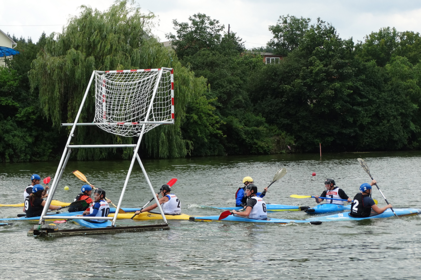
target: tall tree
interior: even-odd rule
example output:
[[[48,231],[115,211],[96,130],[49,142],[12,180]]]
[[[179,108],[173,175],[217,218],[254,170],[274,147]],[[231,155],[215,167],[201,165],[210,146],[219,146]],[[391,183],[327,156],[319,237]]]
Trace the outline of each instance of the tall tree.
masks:
[[[44,49],[33,62],[30,74],[30,81],[33,89],[38,88],[41,104],[45,114],[57,128],[61,122],[73,122],[75,116],[93,70],[144,69],[166,67],[173,67],[175,75],[175,100],[176,122],[174,126],[159,127],[146,134],[141,153],[145,156],[164,157],[182,157],[188,153],[186,140],[183,139],[180,128],[185,119],[187,105],[190,101],[200,97],[207,90],[204,82],[193,77],[189,71],[181,66],[173,52],[163,47],[150,33],[154,16],[152,13],[143,14],[139,8],[129,4],[128,1],[118,1],[106,11],[102,12],[82,5],[80,15],[71,18],[68,24],[61,33],[51,35],[47,37]],[[91,127],[80,127],[75,136],[75,142],[94,143],[131,143],[132,139],[101,132]],[[77,153],[77,159],[98,159],[116,156],[128,157],[131,149],[126,149],[122,154],[110,149],[79,149]],[[94,114],[94,99],[93,94],[89,94],[86,105],[81,116],[81,122],[91,122]]]
[[[274,49],[275,53],[283,56],[287,56],[293,50],[298,48],[300,42],[309,28],[310,18],[298,18],[294,16],[286,15],[288,16],[280,16],[276,25],[269,26],[269,31],[272,31],[273,37],[269,42],[267,46]]]

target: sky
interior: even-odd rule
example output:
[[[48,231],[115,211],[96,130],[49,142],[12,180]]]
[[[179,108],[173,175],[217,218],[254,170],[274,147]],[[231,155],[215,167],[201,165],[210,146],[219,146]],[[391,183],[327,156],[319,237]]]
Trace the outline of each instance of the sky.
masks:
[[[265,46],[273,36],[268,27],[276,24],[281,15],[292,15],[298,17],[310,18],[314,24],[318,17],[333,25],[341,38],[346,39],[352,38],[356,41],[363,41],[365,36],[384,27],[394,27],[399,31],[412,31],[421,33],[421,1],[393,0],[334,0],[262,0],[258,1],[248,0],[154,0],[135,0],[135,5],[139,5],[145,13],[152,12],[156,15],[155,26],[151,31],[162,41],[167,41],[165,35],[169,33],[175,34],[173,23],[174,18],[181,22],[188,22],[188,17],[198,13],[203,13],[217,20],[227,28],[230,23],[230,30],[234,32],[245,41],[246,48],[251,48]],[[43,31],[49,36],[53,31],[61,33],[70,18],[81,14],[80,6],[85,5],[103,11],[107,10],[114,2],[113,0],[0,0],[0,28],[3,32],[37,42]]]

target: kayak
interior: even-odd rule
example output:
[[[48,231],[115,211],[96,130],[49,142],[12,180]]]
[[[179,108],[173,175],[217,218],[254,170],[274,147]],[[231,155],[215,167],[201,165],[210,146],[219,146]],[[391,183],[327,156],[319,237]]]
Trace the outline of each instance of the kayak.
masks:
[[[63,202],[56,200],[52,200],[51,205],[58,206],[63,206],[61,207],[68,206],[72,203],[70,203]],[[17,204],[0,204],[0,207],[23,207],[24,205],[24,203],[21,203]]]
[[[304,211],[308,214],[319,214],[332,213],[337,212],[350,211],[351,207],[351,205],[343,206],[345,205],[329,204],[319,204],[314,207],[310,208]]]
[[[69,216],[82,215],[84,211],[80,211],[76,212],[64,212],[53,214],[48,214],[48,216],[52,216],[50,217],[55,219],[47,219],[47,221],[49,221],[56,220],[60,218],[60,216]],[[27,218],[24,216],[22,217],[4,218],[0,218],[0,221],[28,221],[39,220],[40,216],[33,217]],[[138,210],[140,210],[140,208],[121,208],[126,212],[134,212]],[[110,213],[114,213],[116,209],[117,208],[110,208]],[[134,215],[132,213],[131,216],[130,217]],[[128,214],[126,215],[130,215],[131,214]]]
[[[310,207],[307,206],[295,206],[291,205],[271,204],[266,204],[266,208],[268,212],[287,211],[304,211]],[[219,207],[205,206],[201,206],[203,207],[212,208],[220,210],[240,210],[244,208],[242,207]]]
[[[144,212],[137,215],[132,219],[135,220],[151,220],[162,219],[162,218],[161,214],[157,213]],[[185,214],[173,215],[166,214],[165,216],[167,220],[189,220],[190,216]],[[134,213],[126,214],[120,214],[122,213],[118,214],[117,219],[130,219],[133,217]],[[115,214],[109,214],[108,217],[114,217]]]
[[[126,212],[134,212],[140,210],[140,208],[119,208]],[[110,212],[108,213],[115,213],[116,208],[110,208]]]
[[[112,226],[112,222],[108,220],[106,220],[106,222],[99,223],[95,222],[91,222],[87,220],[81,219],[74,219],[73,221],[77,223],[82,226],[90,228],[105,228],[111,226]]]
[[[394,213],[389,209],[386,210],[386,211],[381,214],[376,215],[368,217],[360,218],[356,218],[349,216],[349,212],[335,214],[333,215],[315,217],[307,219],[309,221],[320,221],[324,222],[333,221],[353,221],[364,220],[373,219],[386,218],[394,216]],[[395,213],[399,216],[407,216],[416,215],[420,214],[420,210],[418,209],[409,208],[406,208],[402,209],[394,209]]]
[[[261,223],[282,224],[291,224],[298,223],[302,224],[304,223],[309,224],[307,223],[314,224],[320,224],[322,223],[318,221],[300,220],[291,220],[285,219],[269,218],[266,220],[259,220],[240,217],[233,215],[231,215],[225,218],[226,219],[219,220],[219,215],[217,216],[193,217],[190,217],[189,221],[200,222],[223,222],[227,221],[232,222],[244,222]]]
[[[45,221],[51,221],[61,219],[60,216],[71,216],[82,215],[83,213],[83,211],[78,211],[80,212],[64,212],[56,214],[49,215],[47,216],[51,216]],[[35,216],[37,217],[32,217],[26,218],[28,217],[7,218],[0,218],[0,221],[30,221],[39,220],[40,218],[40,216]]]

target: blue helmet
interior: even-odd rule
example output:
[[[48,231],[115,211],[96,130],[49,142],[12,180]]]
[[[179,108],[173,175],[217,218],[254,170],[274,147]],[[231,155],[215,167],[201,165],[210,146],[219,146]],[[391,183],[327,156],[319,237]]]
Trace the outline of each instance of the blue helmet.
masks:
[[[37,174],[33,174],[31,177],[31,181],[34,180],[41,180],[40,176]]]
[[[44,189],[40,184],[36,184],[32,189],[32,193],[37,193],[39,191],[44,191]]]
[[[82,193],[90,191],[92,191],[92,187],[91,186],[86,184],[87,185],[83,185],[81,188],[81,191]]]
[[[370,184],[366,183],[365,183],[361,185],[359,189],[360,189],[361,192],[366,192],[364,191],[368,190],[372,189],[372,186]]]

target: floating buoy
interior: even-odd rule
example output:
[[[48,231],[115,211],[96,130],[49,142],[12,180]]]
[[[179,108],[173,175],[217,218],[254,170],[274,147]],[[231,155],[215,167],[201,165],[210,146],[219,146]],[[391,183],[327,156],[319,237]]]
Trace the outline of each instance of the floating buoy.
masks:
[[[67,187],[66,185],[64,188],[65,191],[68,191],[69,189],[68,185]]]
[[[316,173],[314,172],[313,171],[312,176],[316,176]]]

